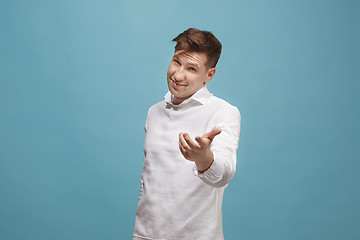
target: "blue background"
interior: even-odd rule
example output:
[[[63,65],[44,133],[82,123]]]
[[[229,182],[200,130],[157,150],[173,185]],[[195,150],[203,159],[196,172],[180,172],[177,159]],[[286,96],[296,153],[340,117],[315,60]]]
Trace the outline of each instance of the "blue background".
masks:
[[[89,240],[131,239],[139,191],[143,157],[143,128],[148,107],[162,99],[167,90],[166,71],[173,52],[174,43],[170,40],[189,27],[212,31],[223,44],[223,53],[217,67],[217,73],[208,86],[213,93],[238,107],[242,115],[242,126],[238,156],[237,173],[225,193],[223,209],[225,239],[230,240],[287,239],[360,239],[359,146],[359,9],[359,1],[306,0],[302,1],[141,1],[89,0],[37,1],[1,0],[0,8],[0,240],[60,239]]]

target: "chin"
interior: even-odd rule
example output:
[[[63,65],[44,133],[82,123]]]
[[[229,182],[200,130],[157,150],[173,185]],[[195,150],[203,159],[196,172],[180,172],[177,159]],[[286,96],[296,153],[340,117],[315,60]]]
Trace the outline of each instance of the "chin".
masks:
[[[176,97],[178,97],[179,93],[175,90],[177,89],[175,89],[170,86],[168,88],[171,94],[175,96]]]

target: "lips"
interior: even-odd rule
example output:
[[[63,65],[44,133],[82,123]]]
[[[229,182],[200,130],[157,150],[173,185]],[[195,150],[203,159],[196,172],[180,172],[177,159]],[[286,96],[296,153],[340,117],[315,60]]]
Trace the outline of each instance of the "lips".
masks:
[[[187,85],[180,84],[175,81],[171,78],[170,79],[175,87],[178,87],[185,86]]]

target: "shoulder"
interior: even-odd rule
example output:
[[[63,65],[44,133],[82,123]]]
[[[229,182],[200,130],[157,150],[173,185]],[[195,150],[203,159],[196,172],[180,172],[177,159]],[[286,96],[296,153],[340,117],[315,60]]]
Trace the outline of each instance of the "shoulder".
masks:
[[[226,118],[231,117],[232,119],[236,119],[240,120],[241,119],[241,115],[239,110],[236,106],[232,105],[226,101],[218,97],[214,96],[212,96],[209,100],[208,104],[209,104],[214,111],[213,116],[215,117],[222,118]]]
[[[234,137],[237,139],[239,138],[241,121],[241,117],[240,112],[236,106],[232,105],[226,101],[214,96],[209,99],[209,104],[213,110],[213,113],[212,113],[208,123],[208,131],[216,127],[221,128],[223,133],[221,137],[230,136]]]
[[[163,100],[151,106],[148,110],[146,117],[145,127],[145,131],[147,131],[148,125],[151,124],[152,121],[155,117],[155,121],[157,117],[162,116],[161,113],[161,108],[165,105],[164,100]]]
[[[148,117],[151,113],[155,113],[160,111],[164,109],[165,103],[165,101],[163,100],[158,102],[157,103],[152,105],[148,110]]]

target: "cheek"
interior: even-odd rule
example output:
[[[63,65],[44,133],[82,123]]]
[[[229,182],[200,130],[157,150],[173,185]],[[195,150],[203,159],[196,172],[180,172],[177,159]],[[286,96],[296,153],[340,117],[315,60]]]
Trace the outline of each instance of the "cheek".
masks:
[[[171,63],[170,63],[168,67],[168,70],[174,71],[175,70],[177,66],[175,64]]]

